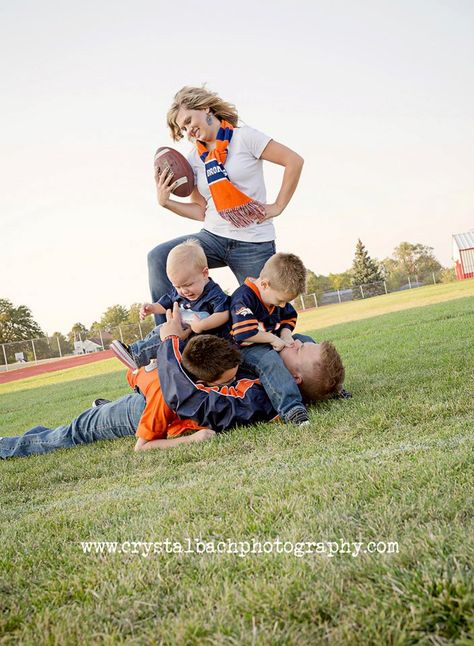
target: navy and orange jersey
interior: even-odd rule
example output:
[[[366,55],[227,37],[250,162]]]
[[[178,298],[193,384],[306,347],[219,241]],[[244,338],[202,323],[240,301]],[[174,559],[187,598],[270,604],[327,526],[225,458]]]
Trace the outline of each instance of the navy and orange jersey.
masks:
[[[263,387],[258,379],[248,377],[240,373],[231,386],[210,387],[193,381],[181,366],[181,351],[184,346],[177,336],[167,338],[160,346],[157,354],[159,379],[161,383],[163,397],[169,407],[183,420],[191,419],[201,426],[210,428],[219,433],[240,424],[251,424],[261,421],[269,421],[277,416]]]
[[[134,389],[138,389],[147,402],[136,431],[136,436],[147,441],[159,439],[176,437],[186,432],[199,430],[201,427],[192,420],[181,420],[173,410],[168,406],[163,397],[160,382],[156,368],[152,371],[146,366],[133,371],[128,369],[127,378],[130,386]]]
[[[232,326],[231,333],[233,338],[238,344],[242,344],[249,338],[261,331],[277,334],[280,329],[287,328],[292,332],[296,325],[297,314],[295,309],[289,304],[282,308],[277,306],[268,305],[263,302],[258,288],[248,277],[243,284],[232,294],[230,309]]]
[[[166,309],[172,309],[174,302],[178,302],[181,309],[192,310],[196,312],[205,312],[210,315],[229,310],[230,301],[230,297],[223,291],[219,285],[210,278],[201,295],[198,299],[191,301],[179,295],[174,287],[169,293],[164,295],[159,299],[158,303]]]

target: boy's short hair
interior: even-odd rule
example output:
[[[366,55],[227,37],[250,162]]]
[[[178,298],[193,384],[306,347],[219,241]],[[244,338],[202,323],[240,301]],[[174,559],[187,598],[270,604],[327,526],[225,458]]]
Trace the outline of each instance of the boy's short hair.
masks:
[[[208,383],[216,381],[224,372],[239,365],[241,361],[241,355],[237,346],[222,338],[208,334],[200,334],[190,339],[185,348],[182,355],[182,365],[188,373],[197,380],[201,380]]]
[[[288,295],[294,298],[300,294],[305,292],[306,286],[306,269],[301,259],[296,255],[289,253],[276,253],[267,260],[260,273],[260,278],[268,280],[271,287]]]
[[[303,376],[303,381],[299,385],[303,398],[306,403],[328,399],[337,394],[341,391],[345,376],[345,369],[343,365],[341,357],[332,343],[328,341],[323,341],[320,345],[321,348],[320,361],[314,363],[311,372]]]
[[[207,257],[200,243],[197,239],[190,238],[174,247],[169,253],[167,260],[167,268],[171,263],[176,264],[183,264],[190,265],[197,270],[204,270],[208,265]]]

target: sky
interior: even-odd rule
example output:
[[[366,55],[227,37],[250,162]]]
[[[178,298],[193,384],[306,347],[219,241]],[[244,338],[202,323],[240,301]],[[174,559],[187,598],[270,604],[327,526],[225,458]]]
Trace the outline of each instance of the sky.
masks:
[[[157,206],[153,177],[153,155],[157,147],[172,144],[164,118],[174,95],[182,86],[203,84],[237,106],[242,122],[255,127],[304,156],[305,163],[298,190],[284,213],[275,220],[278,250],[296,252],[314,273],[344,272],[351,265],[358,237],[373,258],[384,259],[402,240],[429,245],[443,265],[451,266],[451,234],[474,230],[474,3],[470,0],[293,0],[244,0],[230,6],[186,0],[174,4],[160,0],[81,2],[3,0],[0,10],[0,297],[28,306],[45,332],[68,331],[76,321],[88,325],[99,319],[108,306],[149,300],[146,255],[159,242],[198,231],[200,226]],[[268,202],[274,201],[281,185],[281,168],[265,163]],[[238,286],[228,268],[211,272],[224,289]],[[185,154],[191,145],[183,141],[173,146]]]

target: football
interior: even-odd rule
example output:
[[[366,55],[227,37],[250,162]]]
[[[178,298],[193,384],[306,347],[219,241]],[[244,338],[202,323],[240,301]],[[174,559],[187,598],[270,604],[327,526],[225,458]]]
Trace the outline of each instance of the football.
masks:
[[[166,170],[171,170],[173,177],[173,186],[172,193],[177,196],[182,197],[188,197],[194,189],[195,183],[194,173],[190,165],[184,156],[174,149],[167,147],[159,147],[155,154],[154,163],[155,170],[160,174]]]

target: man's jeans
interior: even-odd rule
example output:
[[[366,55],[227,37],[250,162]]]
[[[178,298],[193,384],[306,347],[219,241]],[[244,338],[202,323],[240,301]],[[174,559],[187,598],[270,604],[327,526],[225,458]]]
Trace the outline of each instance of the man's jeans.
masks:
[[[247,276],[258,277],[264,264],[275,252],[275,241],[261,242],[245,242],[218,236],[203,229],[197,233],[179,237],[159,245],[149,252],[148,257],[149,281],[152,301],[156,302],[162,296],[173,288],[166,274],[166,263],[168,255],[172,248],[190,238],[194,238],[200,241],[207,258],[209,269],[228,266],[232,271],[241,285]],[[157,324],[165,322],[165,315],[154,315]]]
[[[133,393],[112,402],[93,408],[88,409],[75,418],[70,424],[51,429],[41,426],[34,427],[21,436],[13,437],[7,437],[0,439],[0,458],[21,457],[47,453],[62,448],[69,448],[79,444],[84,444],[102,440],[114,439],[134,435],[145,406],[145,399],[141,394]]]
[[[257,374],[274,408],[286,422],[298,409],[304,408],[301,393],[291,374],[286,368],[279,353],[274,350],[270,344],[256,343],[252,345],[241,347],[243,359],[243,367],[251,370]],[[294,338],[304,342],[315,342],[311,337],[295,333]]]

